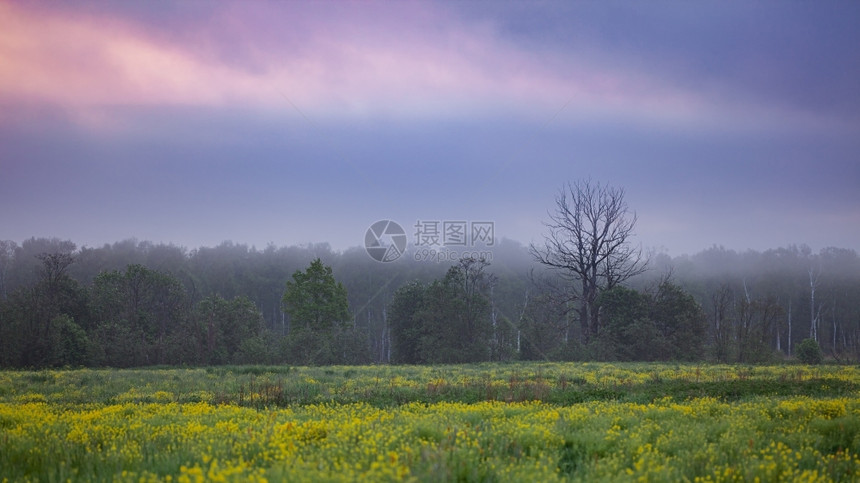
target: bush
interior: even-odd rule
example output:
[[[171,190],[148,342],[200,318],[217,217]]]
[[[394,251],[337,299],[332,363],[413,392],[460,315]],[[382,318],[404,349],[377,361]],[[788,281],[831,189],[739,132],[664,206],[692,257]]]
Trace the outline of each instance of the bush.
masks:
[[[817,364],[821,363],[823,358],[821,350],[817,342],[814,339],[808,338],[803,340],[797,348],[796,355],[799,361],[808,364]]]
[[[233,358],[235,364],[264,364],[268,362],[268,356],[266,343],[261,336],[254,336],[241,341],[238,349]]]

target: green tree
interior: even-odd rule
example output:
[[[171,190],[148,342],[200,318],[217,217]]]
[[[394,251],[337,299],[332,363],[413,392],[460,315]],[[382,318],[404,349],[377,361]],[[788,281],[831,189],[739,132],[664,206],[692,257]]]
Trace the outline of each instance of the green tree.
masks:
[[[668,280],[663,280],[653,295],[618,286],[602,293],[598,300],[601,317],[601,329],[596,340],[599,344],[592,348],[593,355],[600,359],[637,360],[641,361],[662,360],[698,360],[704,356],[704,340],[706,336],[706,315],[692,296]]]
[[[646,294],[621,286],[617,286],[602,293],[598,300],[601,317],[601,328],[596,338],[597,346],[592,348],[595,357],[602,360],[643,361],[657,360],[664,351],[663,346],[665,342],[657,326],[651,318],[653,299]]]
[[[83,366],[90,363],[93,347],[85,331],[67,314],[60,314],[53,319],[52,323],[55,328],[52,334],[51,340],[51,344],[54,349],[52,361],[56,366]]]
[[[102,351],[100,364],[114,366],[133,366],[174,363],[179,362],[180,347],[188,341],[187,321],[189,314],[185,291],[181,283],[170,275],[148,269],[140,265],[129,265],[124,272],[106,271],[99,274],[93,282],[91,299],[97,326],[95,330],[98,343]]]
[[[427,287],[419,281],[413,281],[401,287],[396,291],[388,308],[388,318],[391,328],[392,354],[392,362],[396,363],[415,364],[425,362],[420,353],[420,348],[423,329],[418,315],[424,304]]]
[[[699,360],[704,356],[704,352],[707,329],[707,316],[698,302],[688,293],[679,286],[665,279],[659,286],[653,300],[650,317],[655,323],[666,344],[662,346],[667,351],[660,358],[664,360]]]
[[[289,331],[286,342],[286,355],[290,362],[302,364],[328,364],[344,360],[345,347],[340,347],[346,338],[340,335],[347,330],[350,317],[346,288],[334,279],[331,267],[325,265],[317,257],[305,271],[297,271],[292,275],[293,280],[286,283],[286,289],[282,298],[283,308],[290,318]]]
[[[484,270],[489,264],[484,259],[464,258],[456,265],[450,268],[443,279],[434,281],[426,288],[420,308],[414,315],[413,326],[419,328],[421,334],[417,353],[420,360],[432,363],[455,363],[485,361],[491,357],[492,317],[489,291],[495,279]]]
[[[494,347],[498,349],[499,331],[494,331],[492,306],[489,295],[495,279],[484,270],[490,264],[482,259],[464,258],[456,265],[450,267],[444,277],[426,285],[416,281],[408,284],[397,290],[387,312],[392,332],[392,361],[400,363],[459,363],[491,360]],[[496,323],[508,323],[497,316]]]
[[[33,285],[18,287],[0,309],[0,351],[4,352],[0,360],[5,365],[23,367],[38,367],[86,364],[89,360],[89,342],[84,330],[89,324],[89,313],[85,292],[78,283],[67,275],[68,268],[74,260],[70,252],[42,253],[36,257],[43,263],[38,272],[38,279]]]
[[[235,297],[231,300],[227,300],[217,295],[204,298],[197,306],[195,311],[194,352],[201,355],[196,358],[205,364],[217,364],[251,362],[260,363],[265,360],[265,351],[260,348],[264,346],[261,336],[263,317],[252,301],[244,296]]]
[[[331,267],[324,265],[317,257],[304,272],[298,270],[292,275],[293,280],[286,283],[286,289],[282,299],[285,312],[290,315],[290,330],[305,330],[322,333],[330,332],[333,327],[344,324],[349,318],[349,312],[346,288],[334,279]]]
[[[419,344],[419,359],[428,363],[453,363],[470,362],[465,350],[466,346],[466,340],[458,336],[459,317],[462,312],[462,302],[456,289],[459,276],[457,268],[452,266],[443,280],[434,280],[427,288],[421,308],[416,315],[417,323],[421,330],[421,336]]]
[[[476,361],[487,360],[490,354],[489,340],[493,337],[491,292],[496,283],[496,277],[486,272],[489,262],[483,259],[465,258],[460,260],[456,267],[458,276],[452,279],[457,285],[457,290],[463,309],[459,315],[459,325],[458,336],[463,338],[470,358]]]

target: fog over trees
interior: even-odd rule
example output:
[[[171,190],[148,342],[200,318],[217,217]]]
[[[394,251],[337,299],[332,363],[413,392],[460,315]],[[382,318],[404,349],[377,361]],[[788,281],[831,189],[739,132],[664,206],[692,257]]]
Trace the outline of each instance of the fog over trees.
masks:
[[[529,248],[503,238],[492,249],[492,261],[466,259],[456,263],[419,262],[406,257],[391,263],[376,262],[361,247],[338,252],[323,244],[259,249],[229,242],[192,250],[172,245],[128,240],[97,247],[78,247],[70,240],[33,238],[20,243],[0,241],[0,363],[6,367],[78,366],[139,366],[161,364],[279,363],[296,364],[361,363],[425,363],[528,359],[573,360],[702,360],[754,363],[793,357],[804,338],[816,340],[825,357],[846,361],[860,361],[860,258],[854,250],[827,247],[816,253],[805,245],[739,253],[717,245],[690,256],[653,255],[647,271],[601,290],[594,304],[600,323],[587,339],[575,299],[577,281],[537,263]],[[288,288],[308,279],[335,286],[347,303],[329,307],[325,325],[307,320],[308,307],[297,307]]]
[[[544,242],[526,247],[503,238],[478,257],[460,257],[446,264],[408,256],[382,263],[361,247],[336,253],[326,244],[258,249],[229,242],[190,251],[174,245],[127,240],[98,248],[80,247],[69,240],[33,238],[21,243],[0,241],[0,364],[9,367],[195,365],[239,363],[282,364],[450,363],[511,360],[700,361],[760,363],[793,357],[815,362],[824,354],[837,361],[860,360],[860,259],[855,251],[829,247],[815,254],[807,245],[738,253],[716,245],[692,256],[653,255],[647,259],[632,241],[637,215],[628,209],[622,189],[585,180],[563,187],[545,225]]]

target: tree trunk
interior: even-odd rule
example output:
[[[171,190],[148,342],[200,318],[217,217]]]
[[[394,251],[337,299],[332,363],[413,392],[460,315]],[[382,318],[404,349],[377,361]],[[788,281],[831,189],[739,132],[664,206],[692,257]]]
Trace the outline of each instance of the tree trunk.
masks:
[[[791,357],[792,353],[792,308],[791,300],[789,298],[788,317],[788,356]]]

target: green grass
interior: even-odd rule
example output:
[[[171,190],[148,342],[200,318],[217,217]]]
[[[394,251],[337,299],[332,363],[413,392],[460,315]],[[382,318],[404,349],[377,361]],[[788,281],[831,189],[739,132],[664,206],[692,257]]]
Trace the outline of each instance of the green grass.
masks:
[[[439,366],[336,366],[328,367],[232,366],[201,368],[115,369],[90,369],[47,371],[9,371],[0,373],[0,401],[42,400],[60,404],[139,402],[214,402],[256,407],[281,407],[319,403],[367,403],[377,407],[389,407],[410,403],[505,401],[541,401],[556,404],[569,404],[604,400],[645,403],[669,396],[677,400],[708,397],[729,401],[739,401],[760,396],[796,396],[837,397],[855,394],[860,388],[860,371],[852,366],[760,366],[578,363],[513,363]]]
[[[742,481],[763,480],[860,481],[860,370],[852,366],[762,366],[566,363],[514,363],[434,366],[298,367],[235,366],[202,368],[104,369],[0,372],[0,480],[21,481],[206,481],[635,481]]]

